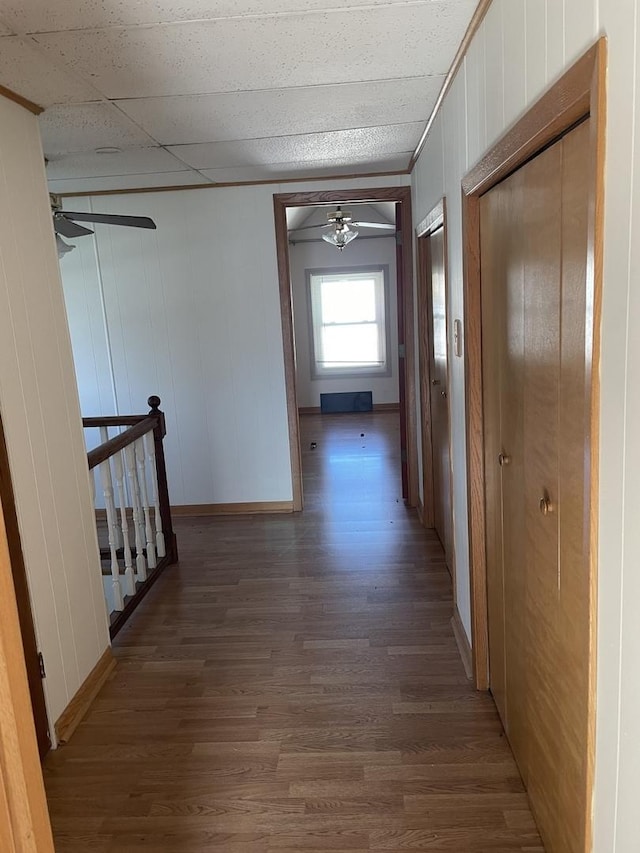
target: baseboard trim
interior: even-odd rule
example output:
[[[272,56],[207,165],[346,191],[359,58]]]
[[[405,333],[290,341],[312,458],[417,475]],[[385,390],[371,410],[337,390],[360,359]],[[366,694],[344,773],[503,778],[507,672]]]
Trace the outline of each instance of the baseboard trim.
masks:
[[[185,505],[171,506],[172,515],[176,517],[199,517],[225,515],[284,513],[293,513],[293,501],[246,502]]]
[[[94,700],[116,665],[116,660],[113,656],[111,646],[107,648],[65,709],[55,724],[55,731],[58,744],[63,745],[68,742],[72,735],[87,713]]]
[[[379,403],[377,404],[373,404],[373,412],[400,412],[399,403]],[[299,407],[298,410],[299,415],[316,414],[322,414],[321,409],[318,405],[317,407]],[[367,414],[367,412],[346,412],[344,413],[335,413],[338,414]]]
[[[463,625],[457,605],[455,605],[454,612],[451,623],[458,648],[467,677],[471,680],[473,676],[472,655],[472,650]]]

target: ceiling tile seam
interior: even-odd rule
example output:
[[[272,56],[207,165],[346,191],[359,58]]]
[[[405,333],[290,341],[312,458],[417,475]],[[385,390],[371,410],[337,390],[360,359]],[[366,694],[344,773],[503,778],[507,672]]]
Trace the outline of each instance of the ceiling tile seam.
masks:
[[[290,11],[225,16],[206,18],[193,18],[174,21],[153,21],[125,24],[112,24],[89,27],[77,27],[59,30],[35,30],[21,31],[28,36],[38,36],[59,35],[71,33],[92,33],[133,30],[157,27],[175,27],[183,25],[204,24],[215,24],[228,21],[276,20],[280,19],[341,14],[351,14],[355,12],[378,11],[391,9],[422,8],[462,4],[466,0],[406,0],[406,2],[354,5],[347,5]]]
[[[17,37],[24,43],[33,47],[36,53],[66,75],[79,78],[89,89],[97,93],[98,97],[92,101],[81,103],[105,104],[112,113],[116,113],[120,119],[124,119],[125,124],[131,123],[147,138],[153,142],[153,147],[161,145],[150,133],[140,126],[100,90],[95,85],[92,80],[87,80],[85,74],[70,68],[56,57],[52,57],[49,52],[44,50],[37,41],[26,34],[16,33]],[[49,106],[72,106],[74,104],[60,103]]]
[[[201,98],[223,96],[248,95],[276,92],[302,92],[321,88],[354,87],[369,86],[388,83],[395,83],[402,84],[407,82],[426,81],[434,81],[439,78],[444,78],[447,74],[433,73],[435,74],[411,76],[380,78],[358,81],[347,80],[336,83],[305,84],[298,86],[292,85],[281,87],[275,87],[229,90],[220,90],[201,92],[183,92],[175,94],[122,97],[113,97],[101,96],[93,100],[76,101],[72,103],[64,102],[54,102],[49,106],[69,106],[73,107],[94,104],[105,100],[116,104],[140,101],[156,101],[164,99],[185,98]],[[42,55],[48,56],[47,52],[41,51]]]
[[[329,158],[320,158],[319,160],[303,161],[298,160],[280,161],[269,161],[265,163],[257,164],[246,164],[206,167],[199,167],[203,171],[209,172],[220,171],[225,171],[233,169],[241,169],[275,167],[283,167],[311,163],[330,163],[335,164],[338,160]],[[381,156],[388,157],[400,158],[412,155],[413,151],[410,149],[405,151],[391,152],[386,153]],[[351,160],[343,166],[348,169],[352,166],[360,166],[372,161],[370,157],[364,157],[360,160],[355,161]],[[316,166],[310,166],[309,169],[320,168]]]
[[[148,173],[139,172],[119,174],[91,175],[78,175],[69,178],[57,177],[50,177],[49,180],[59,182],[114,178],[131,178],[135,176],[141,177],[158,174],[174,174],[180,172],[188,173],[193,172],[202,176],[204,181],[208,183],[216,183],[213,179],[206,175],[200,170],[188,167],[183,169],[159,170]],[[286,161],[282,162],[271,162],[264,164],[247,164],[206,168],[207,172],[236,170],[256,168],[263,168],[267,166],[273,166],[280,167],[298,165],[306,161]],[[365,165],[370,161],[368,157],[357,163],[346,164],[343,168],[348,168]],[[408,150],[391,155],[398,158],[411,156],[412,151]],[[287,180],[274,177],[272,181]],[[311,166],[309,171],[319,167]],[[336,161],[328,160],[328,162],[334,163]],[[318,178],[309,178],[313,181]],[[406,169],[401,171],[406,174]],[[387,174],[379,172],[375,174]]]
[[[18,32],[8,38],[17,38],[26,45],[32,47],[40,57],[60,71],[71,78],[76,77],[80,79],[88,88],[97,93],[98,97],[89,103],[104,102],[109,100],[95,85],[91,80],[86,80],[84,74],[71,69],[64,63],[59,61],[57,57],[53,57],[46,51],[41,46],[37,41],[26,33]]]
[[[185,167],[185,169],[175,170],[176,171],[185,171],[187,170],[201,177],[205,182],[210,182],[213,180],[204,174],[202,172],[199,168],[194,167],[186,162],[176,154],[168,150],[166,146],[160,145],[159,147],[164,150],[174,159]]]
[[[161,147],[181,148],[202,145],[225,145],[248,141],[249,142],[268,142],[273,140],[288,139],[293,139],[301,137],[307,137],[320,136],[332,133],[346,133],[354,131],[378,130],[416,125],[423,126],[426,119],[417,119],[413,121],[353,127],[339,128],[327,130],[300,132],[292,134],[280,134],[275,136],[257,137],[243,137],[231,139],[219,140],[212,140],[205,142],[175,143],[159,143]]]
[[[311,182],[325,183],[328,181],[374,179],[380,177],[388,178],[393,176],[410,175],[410,171],[407,169],[378,172],[366,172],[358,173],[320,175],[309,177],[271,178],[261,180],[226,182],[210,182],[199,185],[179,185],[128,187],[123,189],[91,190],[75,190],[59,193],[60,197],[77,197],[156,193],[171,191],[183,191],[205,189],[225,189],[231,187],[276,186],[281,184]],[[66,179],[51,179],[50,183],[61,182]]]
[[[16,35],[14,28],[8,23],[4,17],[0,15],[0,24],[9,32],[3,33],[5,34],[0,35],[0,40],[4,38],[10,38]]]
[[[147,173],[143,172],[138,172],[119,174],[93,175],[80,175],[66,178],[60,177],[49,177],[48,182],[69,182],[83,180],[118,178],[147,177],[153,175],[184,173],[198,172],[197,170],[186,168],[180,169],[176,168],[167,170],[165,169]],[[211,179],[203,176],[205,181],[210,183]]]
[[[353,87],[367,85],[373,85],[389,83],[404,83],[408,81],[415,81],[443,79],[447,76],[448,71],[439,71],[432,74],[410,75],[399,77],[370,78],[363,80],[349,80],[340,82],[309,84],[295,86],[289,85],[250,89],[235,89],[215,90],[203,92],[185,92],[166,94],[123,97],[109,97],[113,101],[123,102],[188,97],[203,97],[229,95],[256,94],[273,92],[300,91],[312,90],[320,88],[331,88],[344,86]]]
[[[149,147],[161,146],[161,143],[150,133],[122,110],[114,102],[109,99],[106,99],[101,102],[107,105],[112,114],[116,115],[120,121],[124,123],[125,127],[128,124],[133,125],[138,130],[147,138],[153,142],[153,145]],[[146,147],[148,146],[134,146],[137,147]]]

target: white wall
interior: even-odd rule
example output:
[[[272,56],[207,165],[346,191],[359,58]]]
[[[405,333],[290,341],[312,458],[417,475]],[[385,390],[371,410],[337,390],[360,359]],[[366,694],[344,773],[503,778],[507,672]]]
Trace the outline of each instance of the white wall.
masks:
[[[297,363],[297,396],[299,407],[316,407],[320,405],[320,393],[327,393],[347,391],[372,391],[374,404],[397,403],[399,398],[398,379],[398,358],[396,263],[396,244],[392,233],[390,237],[370,239],[357,238],[341,252],[324,241],[300,243],[290,246],[290,264],[294,310],[294,323]],[[384,377],[372,377],[312,380],[311,373],[310,336],[308,294],[305,271],[309,269],[329,268],[342,269],[366,265],[386,265],[389,269],[389,312],[391,375]],[[361,219],[370,219],[369,215],[359,208],[358,215]],[[323,216],[326,223],[326,210]]]
[[[17,104],[0,97],[0,410],[6,436],[23,549],[31,596],[38,644],[46,663],[45,693],[50,721],[55,722],[109,643],[95,526],[70,344],[53,234],[37,119]]]
[[[444,194],[447,198],[449,217],[449,261],[453,317],[462,317],[462,271],[461,178],[500,135],[550,83],[602,33],[609,38],[609,71],[605,254],[601,368],[602,390],[600,459],[600,568],[598,618],[598,715],[594,853],[635,853],[640,847],[640,812],[637,807],[637,793],[640,788],[640,632],[636,614],[640,595],[640,428],[640,394],[637,387],[640,374],[640,289],[640,170],[634,165],[640,154],[640,112],[633,100],[640,80],[637,45],[640,3],[636,0],[494,0],[438,117],[413,175],[414,215],[418,222]],[[452,359],[453,450],[458,599],[466,630],[470,631],[465,465],[463,363]]]
[[[61,264],[83,414],[145,412],[148,394],[158,393],[167,417],[166,455],[172,504],[189,504],[292,500],[273,208],[273,193],[292,191],[291,184],[66,199],[66,209],[151,215],[159,226],[156,232],[108,226],[96,227],[96,236],[75,239],[77,249],[63,258]],[[371,187],[372,179],[295,184],[295,190]],[[409,178],[375,179],[375,186],[407,185]]]

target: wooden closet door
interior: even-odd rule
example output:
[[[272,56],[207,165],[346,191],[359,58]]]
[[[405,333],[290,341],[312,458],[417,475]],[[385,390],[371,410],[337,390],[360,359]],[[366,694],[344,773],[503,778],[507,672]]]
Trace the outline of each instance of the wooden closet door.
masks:
[[[562,761],[557,810],[561,817],[557,822],[558,849],[579,853],[588,849],[590,834],[591,772],[592,746],[590,725],[592,712],[590,651],[591,645],[591,585],[589,549],[590,518],[588,450],[591,439],[589,387],[591,365],[585,362],[587,324],[590,314],[586,291],[588,257],[589,195],[585,175],[589,174],[590,123],[585,122],[563,139],[561,341],[558,427],[559,449],[557,500],[560,529],[557,599],[557,622],[562,643],[562,671],[558,685],[558,702],[555,710],[559,737],[562,743]]]
[[[559,516],[556,508],[558,471],[558,419],[562,234],[562,143],[558,143],[525,166],[523,251],[524,255],[524,502],[526,554],[525,558],[526,588],[525,611],[519,615],[525,627],[528,654],[525,666],[526,689],[519,701],[526,720],[527,744],[528,791],[541,827],[553,825],[558,804],[563,746],[559,741],[556,712],[560,679],[563,675],[557,619]],[[544,516],[540,506],[543,500],[549,501],[549,511]]]
[[[481,198],[481,280],[483,347],[483,384],[486,529],[487,589],[489,640],[489,664],[490,688],[505,729],[509,734],[509,724],[507,702],[507,683],[505,617],[506,612],[503,528],[503,503],[501,473],[498,461],[502,448],[501,412],[504,354],[504,314],[507,263],[504,251],[509,224],[509,187],[506,181]]]
[[[487,562],[491,688],[528,792],[548,853],[585,853],[588,844],[590,815],[592,701],[590,691],[590,656],[591,652],[588,464],[590,435],[589,412],[590,365],[586,363],[588,227],[589,124],[585,122],[488,193],[481,201],[481,222]]]
[[[525,606],[525,577],[524,498],[522,486],[524,475],[523,443],[524,371],[524,260],[522,251],[525,174],[521,169],[481,199],[481,235],[483,326],[483,375],[485,418],[485,472],[486,484],[488,589],[490,638],[490,687],[523,776],[527,779],[525,714],[519,697],[524,694],[526,639],[521,622]]]

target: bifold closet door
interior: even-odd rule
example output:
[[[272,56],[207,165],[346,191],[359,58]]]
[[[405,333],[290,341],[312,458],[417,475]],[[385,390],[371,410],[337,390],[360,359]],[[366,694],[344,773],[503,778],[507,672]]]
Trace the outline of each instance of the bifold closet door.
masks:
[[[481,199],[481,238],[483,329],[483,383],[484,389],[488,591],[490,642],[490,671],[491,689],[525,783],[527,779],[527,742],[523,697],[526,692],[526,638],[521,620],[526,609],[525,583],[524,468],[524,300],[525,254],[523,248],[526,172],[519,170]]]
[[[589,377],[585,360],[587,240],[588,222],[589,125],[586,121],[485,195],[481,201],[481,259],[483,322],[483,359],[490,675],[491,687],[549,853],[584,853],[589,809],[589,663],[590,657],[587,465],[589,443],[587,400]]]

